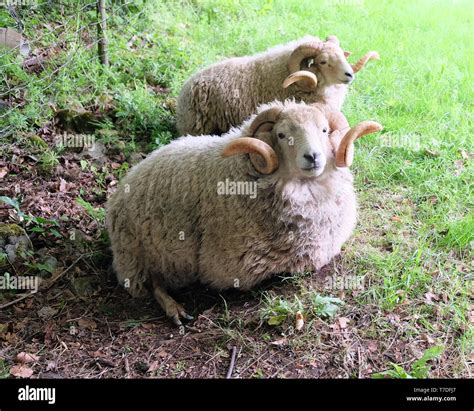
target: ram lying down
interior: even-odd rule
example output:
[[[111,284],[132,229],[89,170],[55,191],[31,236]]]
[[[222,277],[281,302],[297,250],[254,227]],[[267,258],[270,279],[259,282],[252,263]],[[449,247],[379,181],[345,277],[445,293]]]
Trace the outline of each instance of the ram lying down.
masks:
[[[246,291],[268,277],[280,273],[318,270],[339,253],[343,244],[350,236],[356,223],[356,197],[353,186],[353,178],[348,168],[352,160],[354,140],[360,136],[380,130],[381,126],[377,122],[365,121],[350,129],[343,115],[337,111],[326,115],[314,106],[288,101],[264,105],[244,124],[221,137],[206,136],[181,138],[152,153],[128,173],[107,203],[107,222],[114,258],[113,265],[119,280],[133,296],[144,296],[150,287],[159,304],[177,325],[181,318],[191,318],[180,305],[171,298],[167,291],[187,286],[198,281],[220,290],[235,287]],[[225,181],[255,184],[256,195],[228,195],[221,189]]]

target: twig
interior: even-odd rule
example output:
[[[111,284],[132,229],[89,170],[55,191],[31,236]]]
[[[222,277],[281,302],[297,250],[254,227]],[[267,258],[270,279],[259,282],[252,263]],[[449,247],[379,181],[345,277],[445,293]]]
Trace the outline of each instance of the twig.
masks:
[[[72,263],[72,264],[61,273],[55,277],[51,279],[51,280],[47,286],[46,288],[49,289],[55,282],[61,278],[75,266],[85,255],[84,254],[80,256]]]
[[[11,305],[16,304],[16,303],[21,301],[35,294],[36,293],[27,293],[29,294],[25,294],[18,298],[14,300],[4,304],[0,306],[0,310],[1,310]]]
[[[126,378],[130,378],[130,367],[128,357],[124,357],[124,366],[126,373]]]
[[[232,378],[233,368],[234,370],[235,362],[236,358],[237,350],[235,346],[233,346],[232,349],[231,359],[229,368],[227,372],[226,379],[228,379]]]

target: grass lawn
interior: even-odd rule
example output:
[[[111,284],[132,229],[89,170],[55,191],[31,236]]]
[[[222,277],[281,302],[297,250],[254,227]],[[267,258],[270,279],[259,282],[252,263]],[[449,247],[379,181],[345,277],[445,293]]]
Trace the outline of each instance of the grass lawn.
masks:
[[[152,1],[127,5],[119,1],[109,8],[110,68],[101,67],[97,60],[95,42],[95,9],[67,0],[64,8],[25,10],[21,16],[27,35],[38,54],[45,53],[44,67],[36,71],[23,69],[19,55],[0,50],[0,137],[0,170],[6,169],[0,194],[18,200],[23,211],[58,223],[28,219],[21,224],[32,239],[36,251],[29,264],[15,269],[21,274],[44,274],[44,254],[57,257],[58,263],[51,273],[67,268],[78,255],[86,255],[53,288],[17,305],[0,312],[0,342],[8,349],[0,363],[8,367],[18,350],[39,351],[44,360],[34,370],[47,375],[46,364],[62,346],[56,341],[48,341],[42,323],[34,334],[9,324],[11,342],[1,330],[16,315],[29,324],[31,313],[47,304],[58,312],[48,324],[69,343],[76,338],[70,331],[71,319],[88,315],[96,325],[76,324],[84,341],[90,341],[90,351],[100,350],[111,362],[125,353],[115,348],[124,346],[133,366],[129,376],[187,376],[218,377],[226,374],[229,347],[239,347],[236,373],[243,377],[377,377],[471,377],[474,370],[474,313],[472,281],[474,277],[474,174],[473,103],[474,7],[469,0],[435,1],[316,1],[312,0],[222,1]],[[318,274],[302,274],[267,284],[248,295],[227,293],[220,296],[201,289],[176,297],[202,316],[190,327],[177,334],[164,318],[151,321],[161,311],[149,300],[143,312],[105,276],[109,259],[103,232],[103,205],[112,187],[134,161],[137,152],[146,153],[176,137],[174,125],[175,100],[184,81],[197,70],[225,57],[255,53],[308,34],[324,37],[335,33],[354,60],[369,50],[378,50],[382,60],[369,63],[352,85],[343,110],[350,123],[373,119],[384,125],[384,132],[359,140],[353,167],[359,199],[359,226],[339,257]],[[75,121],[86,113],[93,136],[106,147],[107,160],[99,164],[55,144],[55,137],[65,130],[76,133]],[[79,368],[73,364],[79,352],[71,349],[53,371],[63,376],[124,376],[117,371],[98,372],[93,361]],[[92,271],[102,286],[93,306],[79,295],[76,279],[87,278]],[[0,10],[0,27],[15,27],[15,20],[4,9]],[[112,318],[114,336],[104,349],[93,341],[110,338],[107,318]],[[339,290],[332,278],[347,278],[358,285]],[[294,331],[296,311],[302,311],[306,322],[302,331]],[[80,243],[70,236],[76,228],[82,233]],[[18,222],[12,209],[4,222]],[[428,370],[417,362],[425,352]],[[70,186],[52,190],[63,180]],[[63,291],[72,284],[70,300]],[[15,296],[3,295],[4,303]],[[15,163],[13,156],[26,159]]]

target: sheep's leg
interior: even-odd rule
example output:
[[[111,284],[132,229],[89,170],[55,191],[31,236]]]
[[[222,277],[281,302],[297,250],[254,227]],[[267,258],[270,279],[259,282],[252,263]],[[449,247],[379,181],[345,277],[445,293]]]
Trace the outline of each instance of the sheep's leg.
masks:
[[[179,318],[183,318],[192,321],[193,317],[187,314],[183,307],[178,303],[168,294],[164,288],[157,284],[157,280],[153,278],[153,293],[156,300],[165,312],[168,317],[172,319],[172,320],[176,325],[181,326],[182,324]]]

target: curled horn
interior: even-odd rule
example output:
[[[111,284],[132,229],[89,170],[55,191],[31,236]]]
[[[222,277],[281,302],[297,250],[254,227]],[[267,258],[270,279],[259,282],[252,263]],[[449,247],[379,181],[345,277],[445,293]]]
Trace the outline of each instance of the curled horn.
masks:
[[[372,121],[363,121],[352,128],[343,136],[336,150],[335,158],[337,167],[350,167],[353,161],[354,153],[354,147],[353,142],[357,139],[365,135],[379,131],[383,128],[379,123]]]
[[[317,86],[317,78],[315,74],[309,71],[301,70],[291,74],[287,77],[283,83],[283,88],[286,88],[292,84],[299,81],[304,81],[305,87],[315,89]]]
[[[371,51],[367,53],[366,53],[358,62],[352,65],[351,66],[354,72],[355,73],[356,73],[362,69],[368,61],[373,59],[375,60],[379,60],[380,58],[379,54],[375,51]]]
[[[274,123],[276,122],[282,110],[281,108],[277,107],[273,107],[269,109],[262,112],[258,114],[251,124],[248,130],[249,136],[254,137],[258,131],[263,131],[259,129],[265,125],[271,125],[270,129],[273,128]]]
[[[291,55],[288,62],[288,68],[290,76],[300,71],[301,67],[301,62],[307,58],[316,56],[320,51],[323,45],[323,42],[313,42],[307,43],[301,45],[294,50]],[[317,78],[315,83],[313,78],[307,81],[303,78],[299,78],[295,81],[303,80],[305,81],[301,84],[306,88],[312,89],[316,88]],[[294,81],[282,86],[286,87],[294,82]],[[284,84],[289,80],[289,76],[285,81]]]
[[[331,132],[338,131],[342,131],[346,129],[350,128],[349,124],[346,118],[343,113],[339,111],[334,111],[336,112],[330,112],[327,117],[329,125]]]
[[[261,157],[263,161],[257,160],[251,157],[251,160],[253,165],[257,171],[263,174],[272,174],[278,167],[278,158],[272,147],[263,141],[252,137],[242,137],[234,140],[226,146],[222,154],[225,158],[233,155],[245,153],[250,154],[255,154]]]
[[[250,159],[255,169],[262,174],[271,174],[277,170],[279,165],[278,157],[272,147],[264,141],[254,137],[259,131],[270,131],[282,110],[280,108],[274,107],[259,114],[250,125],[247,133],[252,137],[242,137],[232,140],[224,149],[222,153],[223,158],[239,154],[250,154]]]

